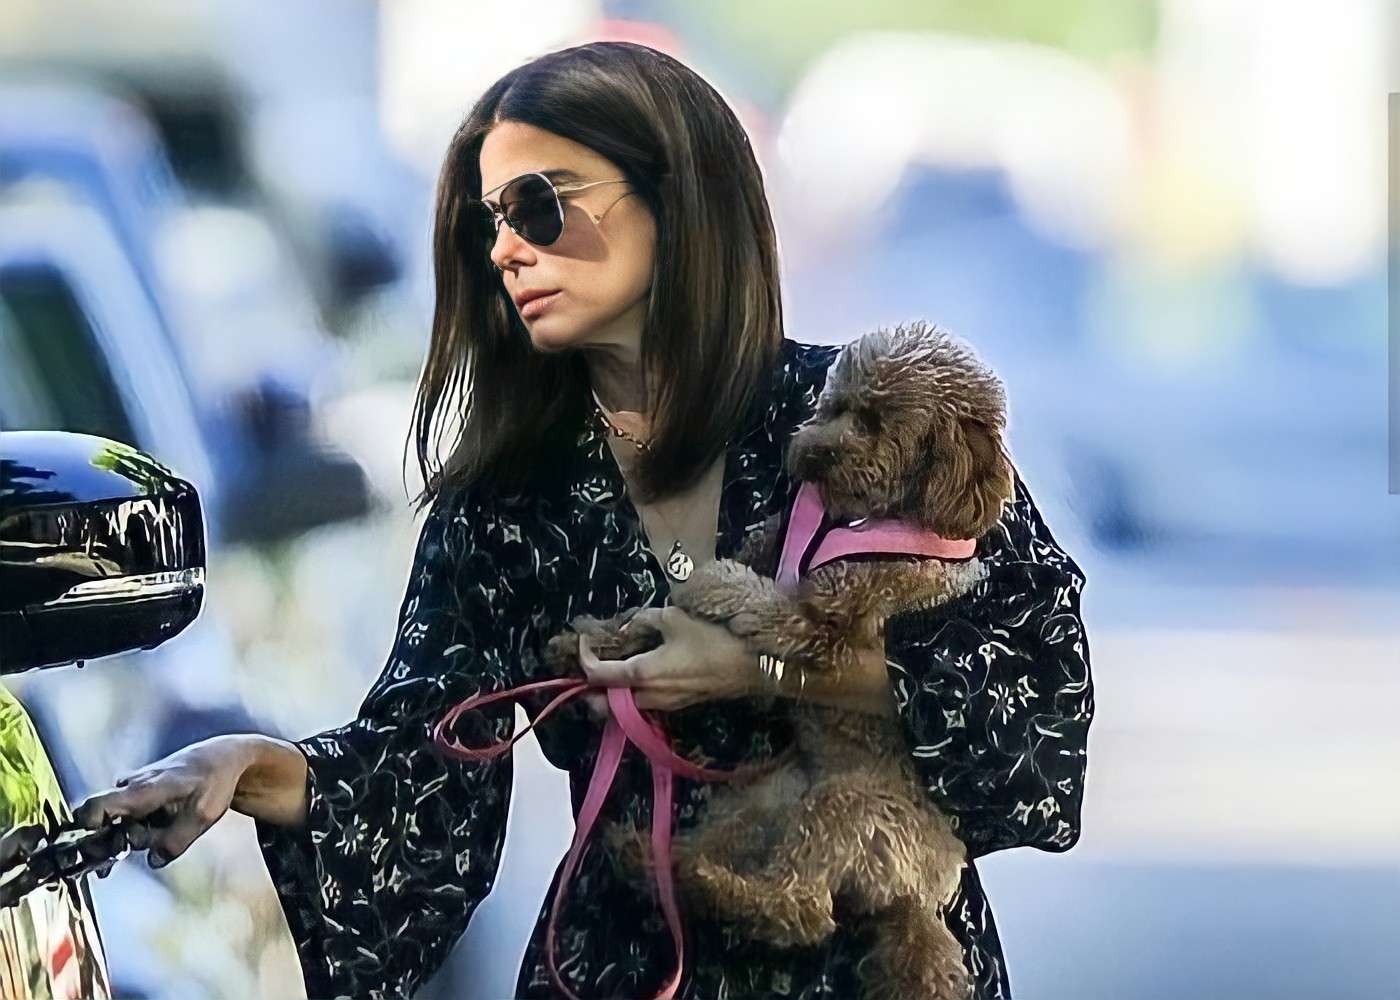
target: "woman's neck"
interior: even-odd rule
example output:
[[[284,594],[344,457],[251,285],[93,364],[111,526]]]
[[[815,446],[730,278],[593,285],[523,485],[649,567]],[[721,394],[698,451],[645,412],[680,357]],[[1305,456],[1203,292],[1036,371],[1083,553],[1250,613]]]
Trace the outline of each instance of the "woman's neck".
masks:
[[[640,360],[637,352],[611,349],[594,349],[585,351],[585,362],[591,386],[599,401],[610,413],[620,413],[649,421],[650,415],[645,397]]]

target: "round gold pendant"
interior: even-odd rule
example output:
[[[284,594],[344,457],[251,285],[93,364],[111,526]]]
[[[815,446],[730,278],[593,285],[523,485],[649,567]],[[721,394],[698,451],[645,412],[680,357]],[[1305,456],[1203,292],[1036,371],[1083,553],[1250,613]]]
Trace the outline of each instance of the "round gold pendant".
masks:
[[[667,558],[665,565],[666,572],[675,580],[683,582],[689,578],[693,571],[694,567],[692,559],[682,551],[678,539],[674,544]]]

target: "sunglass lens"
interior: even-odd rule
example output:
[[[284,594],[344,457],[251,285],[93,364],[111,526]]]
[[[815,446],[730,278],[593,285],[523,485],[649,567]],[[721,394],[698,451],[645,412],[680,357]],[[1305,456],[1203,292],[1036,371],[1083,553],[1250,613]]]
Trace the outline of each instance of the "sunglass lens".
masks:
[[[562,231],[562,211],[556,192],[546,179],[537,175],[528,175],[509,184],[502,193],[500,204],[512,228],[525,239],[535,245],[549,245],[558,239]]]

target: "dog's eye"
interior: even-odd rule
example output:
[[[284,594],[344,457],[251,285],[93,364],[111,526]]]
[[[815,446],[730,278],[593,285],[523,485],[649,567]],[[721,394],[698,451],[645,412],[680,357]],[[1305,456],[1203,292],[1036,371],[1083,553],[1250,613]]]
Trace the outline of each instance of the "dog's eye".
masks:
[[[863,433],[872,434],[878,433],[880,428],[879,419],[877,415],[870,411],[862,410],[857,410],[854,414],[855,422],[857,426]]]

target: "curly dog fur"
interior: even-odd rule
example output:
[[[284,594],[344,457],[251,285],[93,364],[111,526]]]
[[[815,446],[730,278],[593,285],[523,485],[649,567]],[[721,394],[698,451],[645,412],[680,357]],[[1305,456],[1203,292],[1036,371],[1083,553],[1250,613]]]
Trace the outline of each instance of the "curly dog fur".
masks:
[[[966,853],[950,822],[917,781],[899,720],[812,704],[799,699],[785,702],[794,724],[794,750],[756,781],[714,788],[704,818],[675,837],[676,881],[691,906],[713,917],[738,922],[755,936],[781,947],[820,943],[835,930],[837,914],[862,921],[875,941],[861,968],[867,998],[964,998],[972,988],[959,945],[942,921],[941,910],[957,890]],[[1013,489],[1011,465],[1004,451],[1005,397],[1000,381],[967,349],[936,327],[920,321],[867,335],[847,346],[834,362],[813,416],[796,431],[785,454],[789,474],[819,486],[827,513],[846,521],[867,517],[900,519],[952,538],[978,538],[996,523]],[[689,613],[725,625],[754,651],[783,657],[789,669],[838,676],[855,665],[858,649],[882,648],[884,620],[902,610],[939,605],[971,589],[986,572],[979,562],[898,556],[844,558],[812,569],[791,597],[776,586],[780,518],[750,536],[734,559],[706,563],[672,590],[672,602]],[[577,632],[587,632],[600,658],[622,658],[655,646],[660,638],[653,628],[625,626],[627,614],[606,622],[580,617],[571,632],[551,639],[545,656],[558,670],[577,672]],[[651,863],[644,837],[615,827],[607,836],[619,863],[640,883]]]

